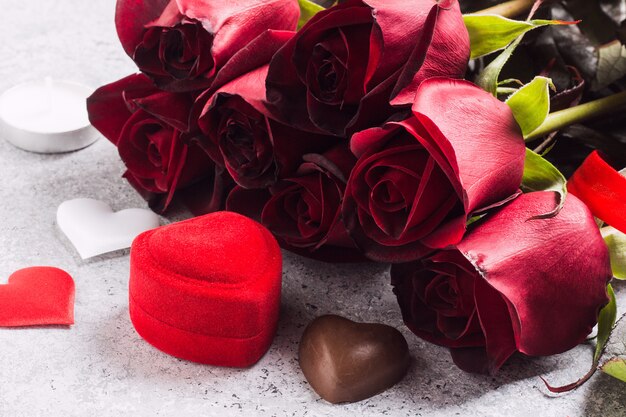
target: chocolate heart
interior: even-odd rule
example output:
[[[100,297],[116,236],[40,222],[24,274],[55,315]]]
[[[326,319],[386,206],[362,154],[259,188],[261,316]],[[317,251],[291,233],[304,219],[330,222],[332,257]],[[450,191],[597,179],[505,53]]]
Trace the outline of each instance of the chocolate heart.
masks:
[[[0,327],[9,327],[41,325],[70,325],[74,323],[74,300],[75,288],[73,279],[65,271],[51,267],[32,267],[16,271],[10,276],[7,285],[0,285]]]
[[[145,231],[159,226],[159,217],[149,210],[136,208],[127,209],[114,213],[109,205],[99,200],[81,198],[63,202],[57,209],[57,225],[75,247],[82,259],[88,258],[106,253],[128,248],[136,236]]]
[[[406,373],[410,360],[407,342],[401,333],[393,327],[376,323],[358,323],[336,315],[326,315],[317,318],[308,325],[301,339],[299,351],[299,364],[306,378],[315,391],[325,400],[332,403],[354,402],[366,399],[383,391],[397,383]]]

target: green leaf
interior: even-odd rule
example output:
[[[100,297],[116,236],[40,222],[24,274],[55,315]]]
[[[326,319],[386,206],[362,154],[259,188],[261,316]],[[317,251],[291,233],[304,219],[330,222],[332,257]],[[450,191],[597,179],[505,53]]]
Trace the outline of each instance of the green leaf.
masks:
[[[529,83],[519,89],[508,98],[506,102],[513,112],[515,118],[522,130],[524,137],[535,130],[544,122],[550,111],[550,88],[555,89],[551,79],[546,77],[538,76]]]
[[[623,46],[619,40],[616,40],[598,48],[598,64],[596,78],[594,81],[594,89],[597,90],[601,89],[622,78],[626,75],[626,46]]]
[[[325,10],[323,7],[309,0],[297,0],[300,7],[300,17],[298,23],[298,29],[302,28],[312,17],[320,11]]]
[[[475,59],[503,49],[521,35],[535,27],[529,22],[512,20],[498,15],[481,15],[469,14],[463,16],[470,38],[471,59]]]
[[[467,220],[466,225],[468,227],[473,224],[482,219],[486,214],[481,214],[473,216]]]
[[[494,52],[504,48],[501,54],[497,57],[486,67],[481,72],[477,77],[475,81],[477,85],[495,96],[497,93],[498,79],[502,69],[524,37],[525,33],[536,28],[548,25],[569,25],[579,23],[556,20],[529,20],[531,21],[518,22],[518,30],[526,26],[527,30],[523,31],[516,37],[503,36],[501,39],[496,35],[490,35],[496,39],[492,40],[488,39],[490,37],[488,28],[482,28],[484,25],[475,24],[475,26],[481,26],[482,33],[475,33],[474,45],[471,44],[472,56],[476,44],[477,51],[490,49],[482,44],[485,42],[490,43],[492,47],[500,45],[500,47],[490,52]],[[510,24],[503,24],[500,19],[500,28]],[[516,31],[508,29],[511,35]],[[493,17],[493,15],[484,15],[482,16]],[[470,33],[470,43],[473,37]],[[485,38],[480,41],[479,37]],[[504,43],[508,38],[509,42]],[[502,19],[509,20],[503,17]]]
[[[548,213],[534,217],[533,219],[546,218],[553,217],[559,213],[563,206],[567,195],[566,180],[562,173],[553,165],[548,161],[527,147],[523,178],[521,187],[525,192],[540,191],[553,191],[559,194],[559,201],[554,210]]]
[[[517,38],[531,30],[548,25],[560,25],[565,23],[560,21],[541,20],[521,21],[514,20],[498,15],[467,14],[463,16],[470,38],[471,58],[475,59],[503,49]]]
[[[613,358],[603,364],[600,369],[605,373],[623,382],[626,382],[626,360],[619,358]]]
[[[602,235],[609,249],[612,271],[615,278],[622,280],[626,280],[626,235],[613,227],[608,226],[601,229]]]
[[[512,43],[486,67],[482,70],[475,80],[477,85],[495,96],[497,93],[498,80],[503,67],[510,58],[517,47],[523,38],[523,36],[520,36]]]
[[[609,302],[601,311],[598,318],[598,327],[596,347],[594,355],[594,363],[598,362],[608,341],[616,321],[617,315],[617,307],[615,295],[610,283],[607,287],[607,291],[609,298]]]

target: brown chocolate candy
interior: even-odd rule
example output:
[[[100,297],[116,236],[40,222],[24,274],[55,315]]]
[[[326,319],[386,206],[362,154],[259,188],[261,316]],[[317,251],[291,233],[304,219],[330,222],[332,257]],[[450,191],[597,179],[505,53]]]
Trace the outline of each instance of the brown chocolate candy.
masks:
[[[317,318],[310,323],[304,332],[299,346],[299,364],[306,378],[315,391],[324,399],[331,403],[353,402],[360,401],[378,394],[400,381],[407,371],[410,361],[408,346],[404,336],[396,329],[386,325],[374,323],[358,323],[336,315],[326,315]]]

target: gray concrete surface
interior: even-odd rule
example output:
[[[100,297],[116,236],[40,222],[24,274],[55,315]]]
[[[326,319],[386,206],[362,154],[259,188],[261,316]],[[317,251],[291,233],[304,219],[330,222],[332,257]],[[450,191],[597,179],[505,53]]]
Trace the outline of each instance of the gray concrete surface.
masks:
[[[123,169],[113,146],[102,139],[89,149],[65,155],[45,156],[26,153],[0,139],[0,283],[15,269],[37,265],[53,265],[71,272],[76,282],[76,325],[70,328],[40,328],[0,329],[0,417],[73,416],[383,416],[543,416],[547,417],[606,416],[626,416],[626,386],[598,374],[585,387],[571,394],[556,396],[548,394],[538,376],[543,375],[556,384],[570,382],[586,371],[592,347],[585,345],[559,356],[536,359],[516,357],[495,377],[467,375],[454,367],[445,348],[428,345],[403,329],[415,359],[407,377],[398,385],[378,396],[356,404],[335,406],[325,403],[312,392],[298,368],[296,354],[301,332],[310,319],[324,313],[338,313],[357,320],[382,322],[402,327],[399,312],[391,293],[386,266],[325,265],[285,253],[284,293],[279,331],[269,352],[256,366],[246,370],[223,369],[181,361],[155,350],[137,335],[129,322],[127,300],[128,256],[108,256],[89,262],[80,261],[58,236],[54,226],[56,207],[64,200],[85,196],[106,200],[116,209],[146,205],[120,177]],[[50,76],[80,81],[96,86],[119,78],[134,70],[116,39],[113,22],[114,0],[0,0],[0,91],[22,81]],[[617,284],[620,301],[626,304],[626,292]]]

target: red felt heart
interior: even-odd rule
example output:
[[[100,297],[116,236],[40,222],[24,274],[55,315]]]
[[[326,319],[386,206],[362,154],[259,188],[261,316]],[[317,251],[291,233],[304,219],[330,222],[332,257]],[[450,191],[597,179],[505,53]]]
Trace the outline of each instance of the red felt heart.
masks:
[[[129,310],[132,322],[140,335],[156,347],[177,357],[203,363],[225,366],[247,367],[258,361],[268,349],[276,331],[280,302],[282,259],[278,244],[269,231],[260,224],[236,213],[218,212],[161,227],[144,233],[136,238],[132,245],[129,290]]]
[[[32,326],[41,325],[70,325],[74,323],[74,306],[75,288],[73,278],[63,270],[52,267],[31,267],[16,271],[10,276],[7,285],[0,285],[0,327]]]

